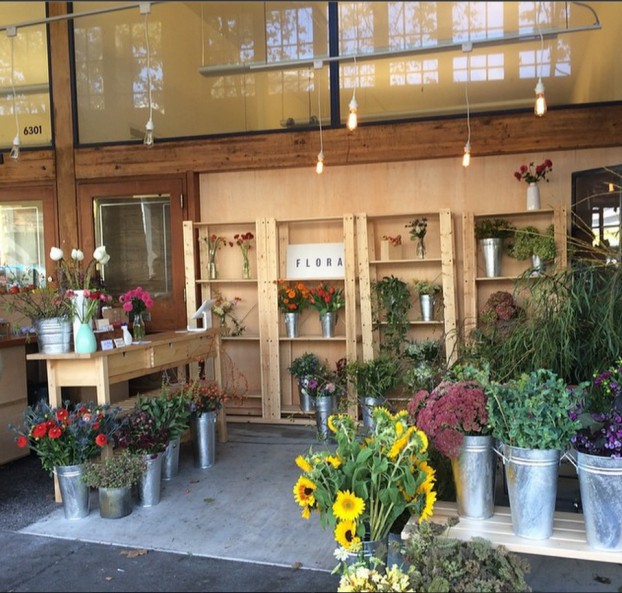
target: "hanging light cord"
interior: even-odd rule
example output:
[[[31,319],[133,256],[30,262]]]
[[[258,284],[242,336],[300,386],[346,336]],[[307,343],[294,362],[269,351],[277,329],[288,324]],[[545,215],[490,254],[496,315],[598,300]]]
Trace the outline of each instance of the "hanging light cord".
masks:
[[[322,129],[321,106],[321,85],[318,77],[318,118],[319,122],[320,140],[320,152],[323,153],[323,140]],[[316,71],[317,73],[317,68]]]
[[[468,55],[467,58],[467,80],[465,86],[466,113],[467,117],[467,129],[468,133],[467,138],[467,144],[470,148],[471,129],[470,122],[470,109],[468,89],[469,73],[469,68],[468,63],[469,65]]]
[[[356,102],[355,93],[356,95],[356,88],[358,85],[358,69],[356,61],[356,54],[353,59],[354,61],[354,75],[355,79],[354,81],[353,90],[352,101]]]
[[[538,8],[536,16],[536,25],[538,33],[540,38],[541,44],[540,59],[538,63],[538,78],[541,79],[542,73],[542,65],[544,49],[544,44],[543,35],[540,26],[540,22],[541,2],[538,2]]]
[[[145,23],[144,27],[145,35],[146,52],[147,58],[147,71],[148,93],[149,115],[149,121],[152,121],[152,95],[151,72],[150,47],[149,41],[148,26],[148,18],[149,14],[147,13],[145,16]]]
[[[14,64],[14,48],[15,34],[10,37],[11,41],[11,81],[13,104],[13,110],[15,122],[16,130],[16,137],[19,137],[19,123],[16,105],[16,94],[14,80],[15,76],[14,75],[15,71]]]

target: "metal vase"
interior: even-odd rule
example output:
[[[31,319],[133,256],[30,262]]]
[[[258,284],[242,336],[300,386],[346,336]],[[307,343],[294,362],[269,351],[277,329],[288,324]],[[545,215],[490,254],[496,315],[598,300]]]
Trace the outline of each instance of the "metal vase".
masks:
[[[378,540],[361,540],[361,549],[357,552],[348,552],[345,562],[348,566],[356,563],[363,563],[370,568],[374,568],[374,563],[371,558],[379,559],[386,567],[388,558],[388,536]]]
[[[421,314],[422,321],[432,321],[434,317],[434,308],[435,300],[433,295],[424,294],[420,294],[419,298]]]
[[[149,507],[157,505],[160,501],[161,492],[162,470],[164,456],[164,452],[156,454],[148,454],[144,455],[147,466],[138,484],[139,500],[140,507]]]
[[[561,454],[559,450],[549,449],[544,450],[523,448],[503,445],[503,456],[513,529],[515,535],[526,538],[540,540],[550,538],[552,534],[557,490],[559,466]]]
[[[332,432],[328,426],[328,418],[332,415],[337,413],[338,409],[338,397],[335,395],[331,395],[327,396],[320,396],[316,398],[315,405],[315,409],[317,429],[317,437],[319,441],[326,441],[332,436]]]
[[[326,312],[320,316],[320,320],[322,329],[322,338],[330,338],[334,337],[335,333],[335,327],[337,320],[337,312]]]
[[[485,266],[485,276],[489,278],[494,277],[499,277],[501,274],[501,265],[503,240],[500,238],[489,238],[480,240],[480,247],[483,254]]]
[[[191,431],[193,447],[194,466],[198,468],[205,469],[213,466],[215,462],[216,452],[216,426],[217,414],[214,410],[210,412],[206,412],[193,416],[191,420]]]
[[[89,503],[90,489],[82,479],[84,469],[84,465],[68,465],[54,467],[54,473],[56,474],[61,495],[64,513],[66,519],[72,520],[85,518],[89,513]]]
[[[496,471],[496,458],[494,453],[492,436],[470,436],[466,435],[458,457],[450,460],[456,491],[457,509],[460,517],[482,520],[490,518],[494,512],[494,495]]]
[[[297,312],[288,312],[284,313],[284,316],[286,335],[289,338],[293,338],[298,337],[299,331],[298,327],[299,325],[299,318],[300,314],[296,311]]]
[[[131,486],[119,488],[99,487],[98,491],[98,495],[100,515],[103,518],[115,519],[124,517],[132,513],[133,507],[132,490]]]
[[[622,459],[591,455],[577,452],[577,468],[582,507],[585,524],[587,543],[591,548],[608,551],[622,551],[622,498],[620,494],[622,490]]]
[[[170,440],[164,453],[164,457],[162,469],[162,480],[169,480],[178,475],[179,468],[180,448],[180,437],[178,437]]]
[[[385,399],[374,396],[364,396],[359,399],[361,408],[363,424],[364,428],[368,430],[369,434],[373,432],[375,428],[375,424],[372,413],[375,407],[383,404]]]
[[[300,408],[302,412],[311,412],[315,411],[316,397],[312,395],[306,387],[306,378],[303,377],[298,379],[297,383],[298,387]]]
[[[37,337],[38,349],[40,353],[47,354],[58,354],[70,352],[73,326],[71,321],[65,318],[59,317],[55,318],[41,319],[33,321]]]

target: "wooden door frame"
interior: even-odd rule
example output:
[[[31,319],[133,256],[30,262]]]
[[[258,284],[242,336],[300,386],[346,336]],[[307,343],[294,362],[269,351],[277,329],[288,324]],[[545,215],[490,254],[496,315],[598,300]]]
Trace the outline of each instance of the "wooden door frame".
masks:
[[[95,249],[95,236],[93,202],[96,197],[119,198],[132,195],[167,194],[171,196],[171,238],[172,276],[172,299],[155,303],[152,313],[152,319],[148,326],[148,331],[164,331],[185,328],[187,324],[184,287],[183,232],[182,223],[188,217],[187,180],[185,175],[127,179],[107,179],[77,183],[78,215],[78,232],[81,249],[88,255]],[[135,287],[128,285],[127,290]],[[74,246],[66,246],[69,250]]]

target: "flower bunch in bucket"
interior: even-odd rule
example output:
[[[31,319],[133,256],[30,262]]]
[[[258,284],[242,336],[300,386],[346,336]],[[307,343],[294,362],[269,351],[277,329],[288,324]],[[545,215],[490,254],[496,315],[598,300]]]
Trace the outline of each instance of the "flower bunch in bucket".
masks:
[[[225,390],[219,386],[217,382],[213,380],[198,377],[193,380],[182,385],[178,393],[180,393],[186,401],[191,415],[196,416],[208,412],[215,412],[221,409],[226,401],[229,399]]]

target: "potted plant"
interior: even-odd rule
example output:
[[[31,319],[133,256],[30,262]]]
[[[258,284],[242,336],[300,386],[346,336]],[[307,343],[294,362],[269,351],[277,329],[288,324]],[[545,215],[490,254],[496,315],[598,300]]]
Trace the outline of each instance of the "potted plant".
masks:
[[[148,466],[139,483],[139,498],[141,506],[147,507],[156,505],[160,502],[162,469],[165,451],[170,437],[170,430],[164,426],[151,410],[136,407],[124,416],[122,425],[115,434],[115,442],[114,447],[120,449],[127,449],[130,453],[142,456]]]
[[[507,220],[502,218],[485,218],[476,220],[475,227],[475,234],[484,257],[486,277],[497,277],[501,275],[501,262],[505,241],[513,236],[515,231],[516,227]]]
[[[442,293],[442,285],[432,281],[417,279],[413,281],[415,292],[419,295],[419,299],[422,319],[424,321],[432,321],[434,317],[435,296]]]
[[[309,290],[308,296],[309,306],[317,310],[319,314],[322,327],[323,337],[333,337],[338,311],[345,306],[345,299],[343,289],[339,289],[324,282]]]
[[[330,527],[338,544],[355,557],[369,554],[369,546],[377,551],[381,546],[386,556],[388,534],[394,522],[405,511],[411,511],[423,520],[431,515],[435,498],[433,470],[427,463],[427,438],[421,431],[407,423],[407,414],[404,410],[394,415],[384,408],[377,408],[373,411],[375,430],[368,436],[360,434],[354,419],[349,414],[338,414],[331,417],[330,425],[337,442],[335,450],[309,451],[307,455],[297,456],[296,463],[302,472],[293,489],[294,499],[302,508],[302,517],[308,519],[313,511],[318,513],[323,527]]]
[[[194,463],[195,467],[205,469],[213,466],[216,459],[216,425],[217,415],[229,398],[228,394],[216,381],[198,376],[195,379],[184,384],[180,392],[186,403],[190,412],[190,425],[193,449]]]
[[[409,324],[408,313],[412,307],[410,287],[406,282],[393,275],[371,282],[372,313],[374,329],[380,329],[382,334],[380,349],[401,357],[403,347],[406,341]]]
[[[277,288],[277,299],[279,311],[283,312],[285,318],[286,336],[292,338],[298,336],[298,322],[300,314],[303,311],[309,306],[309,288],[302,282],[289,283],[283,279],[276,280]]]
[[[123,450],[96,462],[87,462],[82,477],[87,486],[98,489],[100,515],[104,518],[119,518],[129,515],[132,510],[132,498],[131,489],[134,484],[138,483],[146,470],[147,466],[146,462],[142,456],[132,454],[127,450]]]
[[[581,426],[577,413],[588,383],[584,382],[570,389],[564,380],[548,369],[540,368],[503,383],[493,381],[489,387],[489,396],[487,400],[488,420],[493,436],[500,441],[505,463],[505,475],[509,493],[513,530],[516,535],[538,539],[546,539],[552,535],[558,475],[558,468],[562,453],[570,446],[571,438]]]
[[[432,391],[420,390],[408,402],[407,407],[412,423],[424,431],[429,438],[432,446],[451,461],[453,476],[456,487],[458,512],[460,516],[478,519],[486,519],[493,515],[494,508],[495,460],[492,439],[488,422],[487,399],[487,388],[489,381],[489,369],[466,364],[452,367],[440,383]]]
[[[372,410],[377,406],[383,405],[386,401],[386,396],[388,392],[399,384],[400,376],[400,363],[398,359],[385,352],[370,360],[366,361],[354,360],[347,363],[346,368],[346,375],[353,383],[362,411],[363,425],[369,429],[373,429],[372,422]]]
[[[324,382],[327,376],[328,371],[326,362],[321,360],[316,354],[309,352],[304,352],[302,355],[292,360],[288,370],[296,380],[299,389],[300,407],[303,412],[310,412],[315,410],[315,398],[317,397],[319,388]]]
[[[155,420],[157,428],[168,431],[169,439],[165,449],[162,470],[162,479],[168,480],[177,475],[178,471],[181,435],[189,428],[190,410],[186,399],[180,388],[176,388],[164,382],[159,393],[154,397],[143,396],[139,394],[137,398],[136,407],[148,412]]]
[[[22,426],[9,424],[10,428],[17,434],[16,443],[19,448],[28,447],[37,454],[44,470],[57,475],[66,519],[84,518],[89,513],[88,490],[81,479],[85,463],[101,454],[102,449],[110,443],[119,426],[118,416],[121,409],[91,402],[75,404],[67,401],[58,407],[51,408],[47,402],[39,401],[33,406],[28,406],[24,413]]]
[[[570,440],[576,452],[576,460],[571,459],[577,470],[583,512],[588,545],[595,549],[614,551],[622,551],[622,502],[617,494],[622,486],[622,359],[618,359],[616,363],[601,373],[595,373],[591,384],[582,421],[582,426]]]
[[[534,275],[543,271],[544,267],[551,263],[555,258],[557,254],[557,249],[554,236],[554,225],[549,225],[544,233],[540,232],[536,227],[530,225],[516,229],[513,241],[508,253],[513,257],[519,260],[525,260],[532,257],[532,267],[534,270]]]

